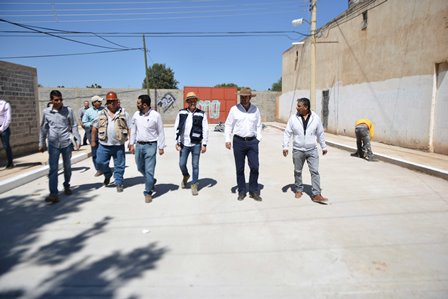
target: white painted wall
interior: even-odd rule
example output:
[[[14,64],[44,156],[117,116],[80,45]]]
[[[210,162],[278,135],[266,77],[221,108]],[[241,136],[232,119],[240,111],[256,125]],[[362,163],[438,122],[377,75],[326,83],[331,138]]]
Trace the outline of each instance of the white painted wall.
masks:
[[[359,118],[369,118],[375,124],[375,140],[390,144],[425,150],[428,149],[430,122],[430,103],[423,101],[431,97],[433,76],[424,76],[415,76],[398,79],[391,79],[380,82],[363,83],[344,86],[339,82],[329,89],[329,114],[327,131],[333,133],[354,136],[354,123]],[[308,97],[309,93],[306,89],[283,93],[279,99],[279,117],[281,121],[287,120],[291,114],[295,112],[295,100],[303,96]],[[322,90],[317,90],[316,113],[322,117]]]

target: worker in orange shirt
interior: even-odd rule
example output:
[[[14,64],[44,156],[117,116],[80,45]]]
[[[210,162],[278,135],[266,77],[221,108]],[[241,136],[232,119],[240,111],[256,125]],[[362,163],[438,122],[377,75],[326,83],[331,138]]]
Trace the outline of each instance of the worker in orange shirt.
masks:
[[[353,156],[363,158],[371,162],[373,158],[373,153],[372,153],[370,141],[373,137],[374,132],[374,128],[372,122],[368,119],[362,118],[355,121],[355,131],[357,147],[357,151],[350,156]]]

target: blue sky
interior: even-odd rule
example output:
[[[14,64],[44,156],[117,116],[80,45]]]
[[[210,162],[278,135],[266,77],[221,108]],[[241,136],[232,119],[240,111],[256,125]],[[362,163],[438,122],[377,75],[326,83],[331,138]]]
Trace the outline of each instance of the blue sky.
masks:
[[[281,76],[282,53],[290,47],[292,42],[300,40],[304,37],[294,32],[309,33],[309,25],[305,23],[298,27],[291,26],[291,20],[302,17],[310,21],[309,0],[253,0],[248,1],[220,0],[139,0],[135,1],[113,0],[0,0],[0,18],[26,27],[0,22],[0,60],[31,66],[37,68],[39,84],[48,87],[62,86],[69,87],[83,87],[96,83],[105,88],[140,88],[144,78],[144,57],[141,33],[145,32],[148,55],[148,64],[162,63],[173,69],[179,88],[186,86],[212,86],[222,83],[235,83],[240,86],[249,86],[256,90],[268,90]],[[318,29],[348,8],[348,0],[317,0],[317,23]],[[72,54],[111,51],[115,49],[127,49],[119,52],[83,55],[23,58],[10,58],[6,57]],[[185,32],[195,32],[186,36]]]

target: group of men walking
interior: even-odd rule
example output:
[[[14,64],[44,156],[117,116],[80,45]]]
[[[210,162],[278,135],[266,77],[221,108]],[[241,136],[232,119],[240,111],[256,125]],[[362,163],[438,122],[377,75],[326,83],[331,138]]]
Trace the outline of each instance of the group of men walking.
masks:
[[[137,110],[131,118],[120,105],[117,94],[113,91],[106,93],[104,109],[102,105],[103,99],[96,95],[91,100],[92,106],[84,110],[79,116],[91,147],[93,164],[96,170],[95,176],[104,176],[104,186],[110,186],[112,175],[117,192],[123,192],[124,187],[125,155],[125,144],[128,140],[128,149],[135,157],[135,161],[138,171],[144,176],[145,184],[143,193],[146,204],[152,202],[154,189],[156,183],[155,170],[157,153],[163,155],[166,147],[163,122],[160,114],[151,108],[151,98],[147,95],[140,95],[137,100]],[[239,93],[240,102],[230,109],[225,125],[225,147],[233,152],[235,162],[238,200],[243,200],[247,195],[257,201],[262,201],[258,184],[259,170],[259,144],[262,138],[262,128],[260,110],[250,102],[255,95],[250,88],[242,88]],[[53,203],[58,202],[58,159],[62,154],[64,169],[64,193],[70,196],[71,160],[72,150],[78,150],[81,144],[77,121],[71,108],[63,105],[62,93],[54,89],[50,94],[51,106],[44,110],[40,129],[39,148],[41,152],[47,150],[46,140],[48,140],[49,164],[49,184],[50,194],[45,201]],[[319,203],[326,203],[327,199],[322,196],[320,187],[319,160],[316,138],[321,147],[323,156],[327,153],[322,123],[318,115],[310,110],[310,101],[306,98],[297,99],[297,113],[291,116],[285,129],[283,143],[283,156],[288,156],[289,143],[292,138],[295,185],[295,197],[300,198],[303,193],[302,170],[305,160],[311,173],[312,189],[312,200]],[[208,125],[207,114],[196,106],[200,98],[193,92],[188,92],[185,98],[186,107],[178,112],[175,122],[176,142],[175,148],[179,153],[179,167],[182,175],[181,188],[186,188],[192,174],[191,191],[193,196],[198,195],[199,162],[201,154],[206,153],[208,140]],[[250,171],[248,187],[246,186],[245,171],[246,157]],[[192,170],[191,176],[187,167],[187,160],[191,153]],[[112,158],[114,163],[113,172],[109,165]]]

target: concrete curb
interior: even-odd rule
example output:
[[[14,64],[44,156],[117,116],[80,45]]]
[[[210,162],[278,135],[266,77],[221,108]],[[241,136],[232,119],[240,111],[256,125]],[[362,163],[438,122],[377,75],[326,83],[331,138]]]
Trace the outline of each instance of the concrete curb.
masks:
[[[382,154],[374,153],[375,158],[381,161],[390,163],[395,165],[422,172],[431,175],[447,180],[448,180],[448,172],[444,170],[416,163],[410,161],[392,157]],[[326,141],[327,145],[351,152],[356,152],[357,148],[338,143],[330,141]],[[284,129],[283,127],[270,124],[267,125],[283,131]]]
[[[30,182],[48,174],[49,169],[49,165],[45,165],[43,166],[25,173],[14,176],[1,182],[0,183],[0,194],[8,191]],[[90,156],[90,152],[88,153],[84,153],[72,156],[71,163],[74,164],[88,158]],[[60,161],[57,169],[62,169],[63,165],[62,161]]]

